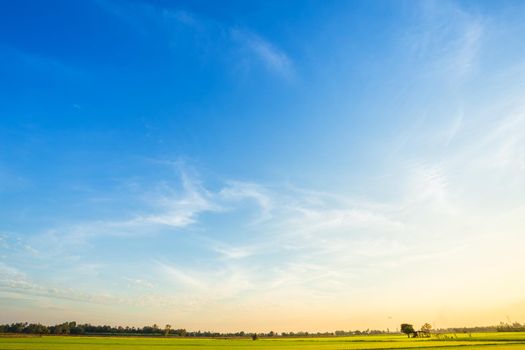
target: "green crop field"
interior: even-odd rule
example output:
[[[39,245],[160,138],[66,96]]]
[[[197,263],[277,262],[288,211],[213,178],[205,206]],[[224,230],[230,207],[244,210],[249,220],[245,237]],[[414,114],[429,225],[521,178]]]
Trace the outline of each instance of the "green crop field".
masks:
[[[0,337],[0,349],[11,350],[96,350],[107,349],[120,350],[151,349],[161,350],[166,349],[198,349],[202,350],[223,349],[293,350],[298,349],[322,350],[365,349],[399,349],[434,348],[472,350],[512,350],[525,349],[525,333],[479,333],[470,335],[466,334],[448,335],[446,339],[408,339],[403,336],[393,335],[340,337],[320,338],[265,338],[254,341],[246,339],[206,339],[184,338],[152,338],[130,337],[82,337],[72,336],[14,337]]]

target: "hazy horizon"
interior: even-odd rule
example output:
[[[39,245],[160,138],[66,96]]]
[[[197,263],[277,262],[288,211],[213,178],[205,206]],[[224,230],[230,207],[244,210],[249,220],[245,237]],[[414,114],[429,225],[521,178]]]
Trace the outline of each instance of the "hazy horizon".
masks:
[[[396,329],[403,321],[419,326],[427,322],[438,328],[493,325],[503,321],[525,322],[525,87],[525,2],[516,1],[149,1],[93,0],[81,2],[25,0],[0,3],[0,323],[20,321],[51,323],[71,321],[134,326],[171,324],[175,328],[227,331],[324,331],[359,329]]]

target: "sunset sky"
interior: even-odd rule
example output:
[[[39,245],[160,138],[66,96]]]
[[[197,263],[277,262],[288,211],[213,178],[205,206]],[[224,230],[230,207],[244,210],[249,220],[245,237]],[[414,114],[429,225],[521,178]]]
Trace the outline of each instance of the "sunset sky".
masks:
[[[502,321],[525,321],[525,8],[525,1],[130,1],[108,0],[74,1],[20,1],[0,1],[0,323],[20,321],[51,323],[69,321],[119,325],[171,324],[173,328],[227,331],[314,331],[344,329],[395,329],[403,322],[441,327],[496,324]]]

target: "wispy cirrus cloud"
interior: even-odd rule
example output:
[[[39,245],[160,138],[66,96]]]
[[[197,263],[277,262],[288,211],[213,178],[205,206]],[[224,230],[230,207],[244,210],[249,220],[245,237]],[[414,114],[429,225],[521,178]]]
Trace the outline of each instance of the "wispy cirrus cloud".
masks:
[[[174,42],[178,41],[181,28],[190,29],[194,38],[194,45],[200,50],[204,50],[206,54],[214,55],[227,53],[235,58],[226,60],[234,67],[247,71],[259,66],[270,72],[289,79],[294,73],[294,64],[289,55],[280,47],[264,36],[251,30],[230,25],[185,9],[156,6],[147,3],[139,2],[131,4],[122,4],[106,0],[98,0],[99,6],[129,24],[143,35],[160,31]],[[171,42],[165,44],[174,46]]]
[[[223,257],[227,259],[242,259],[251,256],[259,252],[259,247],[255,246],[232,246],[224,244],[219,243],[215,243],[212,247],[213,250],[218,253]]]
[[[210,211],[219,211],[223,209],[214,201],[212,194],[208,191],[194,179],[192,179],[185,174],[181,172],[182,186],[181,192],[175,190],[167,184],[163,184],[155,190],[153,194],[147,196],[147,200],[153,207],[153,213],[147,214],[142,214],[130,220],[123,223],[115,223],[117,227],[121,224],[125,226],[158,225],[170,226],[175,228],[188,226],[195,223],[199,214]]]
[[[253,56],[258,60],[269,70],[282,75],[289,78],[293,73],[293,63],[289,56],[283,51],[270,42],[255,34],[248,31],[236,28],[232,28],[230,31],[232,39],[239,44],[245,53],[245,55]]]
[[[413,29],[404,35],[403,43],[416,62],[422,74],[438,77],[459,83],[465,80],[469,74],[475,70],[478,64],[488,22],[482,15],[466,11],[457,3],[447,1],[443,2],[427,1],[415,7],[416,24]]]
[[[0,293],[7,294],[5,293],[23,295],[30,297],[41,297],[53,299],[61,299],[80,302],[108,303],[112,301],[112,297],[101,295],[95,295],[70,288],[58,288],[35,282],[24,273],[13,267],[4,264],[0,264]]]

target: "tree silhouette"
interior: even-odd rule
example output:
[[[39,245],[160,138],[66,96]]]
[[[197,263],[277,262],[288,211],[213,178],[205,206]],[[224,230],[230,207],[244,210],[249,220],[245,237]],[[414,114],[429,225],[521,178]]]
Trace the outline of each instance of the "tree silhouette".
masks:
[[[426,335],[424,336],[430,336],[430,335],[432,328],[432,326],[428,323],[426,323],[421,327],[421,331]]]
[[[412,324],[410,324],[402,323],[400,327],[402,333],[407,334],[408,337],[410,337],[410,334],[416,333],[415,332],[414,328]]]

